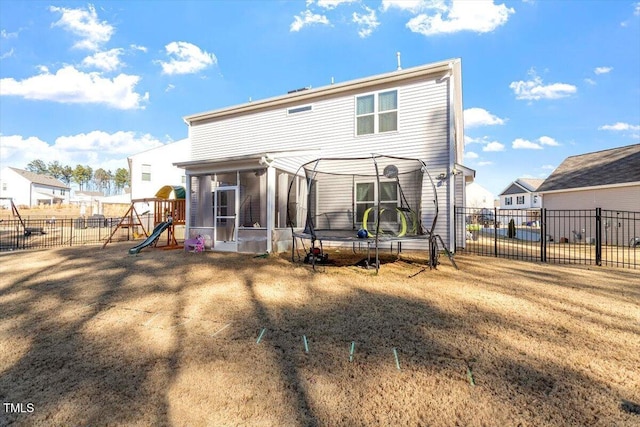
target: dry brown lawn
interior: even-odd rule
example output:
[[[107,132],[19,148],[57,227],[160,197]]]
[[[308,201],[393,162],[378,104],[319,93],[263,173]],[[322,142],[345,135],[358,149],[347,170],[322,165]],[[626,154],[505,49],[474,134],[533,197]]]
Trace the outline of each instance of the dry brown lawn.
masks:
[[[457,257],[459,272],[444,259],[438,269],[408,277],[421,269],[407,260],[385,263],[378,274],[352,266],[329,266],[317,272],[279,257],[257,258],[246,255],[144,249],[139,256],[127,256],[131,242],[101,248],[93,246],[0,254],[0,425],[35,425],[310,426],[428,425],[437,426],[640,426],[640,271],[594,267],[558,266],[472,256]],[[350,362],[352,341],[356,347]]]

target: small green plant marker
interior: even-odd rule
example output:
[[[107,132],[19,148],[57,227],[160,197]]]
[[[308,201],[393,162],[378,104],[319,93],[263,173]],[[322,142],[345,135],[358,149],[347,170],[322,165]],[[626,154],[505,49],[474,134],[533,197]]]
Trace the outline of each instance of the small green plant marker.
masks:
[[[470,366],[467,365],[467,375],[469,382],[471,386],[475,386],[475,382],[473,376],[472,370],[471,370]]]
[[[256,344],[259,344],[266,330],[266,328],[262,328],[262,329],[256,342]]]
[[[305,353],[308,353],[309,351],[308,344],[306,336],[307,335],[303,335],[303,341],[305,349]]]
[[[396,366],[399,371],[400,369],[400,367],[399,360],[396,348],[393,348],[393,351],[395,359]]]
[[[353,360],[354,353],[355,347],[355,341],[352,341],[350,349],[349,362],[352,362]]]

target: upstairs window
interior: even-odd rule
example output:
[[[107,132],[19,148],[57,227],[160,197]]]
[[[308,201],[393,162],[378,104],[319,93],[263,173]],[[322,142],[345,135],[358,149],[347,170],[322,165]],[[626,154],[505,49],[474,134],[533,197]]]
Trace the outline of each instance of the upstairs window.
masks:
[[[525,203],[524,200],[525,199],[524,196],[517,196],[516,204],[517,203],[519,205],[523,205]]]
[[[151,181],[151,165],[147,164],[142,164],[141,169],[142,170],[141,179],[143,181]]]
[[[505,205],[508,206],[513,204],[513,201],[511,196],[509,197],[505,197]]]
[[[356,97],[356,134],[361,135],[397,131],[398,127],[398,103],[397,90],[382,92]]]

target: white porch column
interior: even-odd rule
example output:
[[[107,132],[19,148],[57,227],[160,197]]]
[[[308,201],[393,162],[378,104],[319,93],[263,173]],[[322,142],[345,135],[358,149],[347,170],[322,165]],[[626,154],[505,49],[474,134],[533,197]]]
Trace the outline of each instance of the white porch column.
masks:
[[[276,169],[272,166],[267,167],[267,225],[266,223],[267,231],[267,250],[270,254],[273,250],[273,231],[275,227],[275,213],[276,205],[275,207],[276,191]]]

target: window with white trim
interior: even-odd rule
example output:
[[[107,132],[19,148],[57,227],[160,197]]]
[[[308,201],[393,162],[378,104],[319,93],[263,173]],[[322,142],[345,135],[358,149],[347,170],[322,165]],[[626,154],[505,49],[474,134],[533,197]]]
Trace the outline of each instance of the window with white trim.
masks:
[[[398,90],[392,90],[366,95],[356,97],[356,134],[361,135],[397,131],[398,127]]]
[[[521,205],[522,205],[526,202],[524,201],[525,197],[523,196],[517,196],[516,200],[516,204]]]
[[[508,206],[513,204],[513,200],[511,196],[509,197],[505,197],[505,205]]]
[[[142,164],[141,167],[142,172],[141,176],[141,180],[144,181],[151,181],[151,165],[147,164]]]
[[[396,181],[384,181],[380,182],[380,187],[378,192],[375,180],[374,182],[362,182],[356,183],[356,223],[361,225],[366,211],[370,209],[368,217],[368,227],[372,227],[375,222],[375,218],[377,214],[376,205],[380,204],[382,222],[381,220],[380,224],[381,229],[390,230],[397,230],[398,216],[397,208],[399,204],[398,193],[398,186]],[[370,228],[369,232],[375,231]]]

